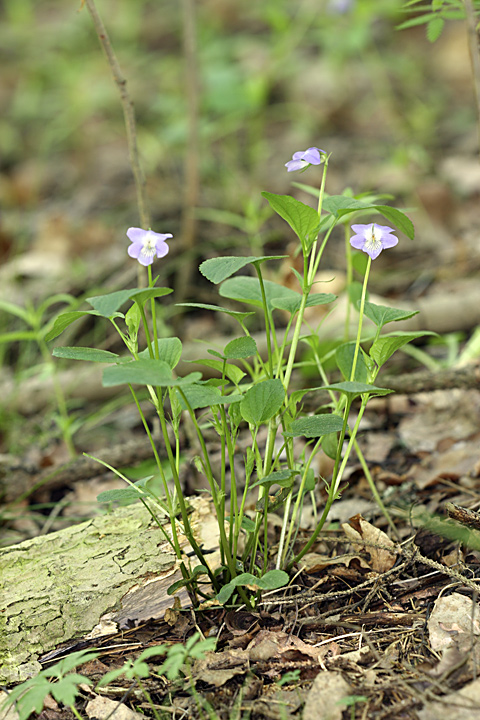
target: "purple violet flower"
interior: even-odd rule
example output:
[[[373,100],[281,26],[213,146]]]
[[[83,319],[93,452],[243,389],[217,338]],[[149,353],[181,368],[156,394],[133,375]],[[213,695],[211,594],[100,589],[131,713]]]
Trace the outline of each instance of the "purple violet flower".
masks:
[[[162,259],[169,251],[169,247],[164,240],[174,237],[172,234],[162,234],[156,233],[151,230],[145,230],[140,228],[130,227],[126,233],[132,244],[128,248],[128,252],[129,256],[139,261],[142,265],[147,266],[153,263],[155,256]]]
[[[320,165],[324,160],[325,151],[322,150],[316,147],[312,147],[304,151],[298,151],[293,154],[293,159],[285,164],[288,172],[300,170],[306,168],[310,165]]]
[[[328,12],[335,14],[346,14],[349,10],[353,8],[354,4],[354,0],[329,0],[327,8]]]
[[[360,250],[368,254],[372,260],[376,259],[383,249],[394,247],[398,242],[398,238],[390,234],[395,231],[387,226],[383,226],[372,223],[367,225],[357,224],[351,226],[355,234],[350,240],[350,244],[356,249]]]

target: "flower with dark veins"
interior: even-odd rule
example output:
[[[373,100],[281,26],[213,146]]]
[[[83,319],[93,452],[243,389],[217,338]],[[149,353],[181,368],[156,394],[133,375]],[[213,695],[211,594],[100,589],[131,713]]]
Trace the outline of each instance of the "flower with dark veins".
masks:
[[[324,160],[325,151],[322,150],[316,147],[312,147],[304,151],[299,151],[294,153],[291,160],[286,163],[287,171],[290,172],[304,169],[311,165],[320,165]]]
[[[372,260],[376,259],[383,249],[394,247],[398,242],[398,238],[391,234],[395,231],[387,226],[383,226],[372,223],[367,225],[360,224],[352,225],[352,229],[355,235],[350,238],[350,243],[354,248],[362,251],[368,254]]]
[[[165,241],[174,236],[171,234],[161,234],[153,232],[151,229],[147,230],[134,227],[130,227],[126,233],[132,244],[128,248],[128,252],[129,256],[139,261],[142,265],[147,266],[153,263],[155,257],[161,258],[167,255],[169,251],[169,247]]]

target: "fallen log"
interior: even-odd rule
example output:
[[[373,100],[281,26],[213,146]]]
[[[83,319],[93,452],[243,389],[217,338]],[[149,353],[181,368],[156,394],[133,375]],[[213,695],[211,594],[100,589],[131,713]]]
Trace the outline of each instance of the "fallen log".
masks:
[[[35,538],[0,550],[0,683],[20,682],[38,673],[41,668],[39,658],[59,645],[91,634],[108,634],[149,619],[162,619],[166,609],[173,606],[175,597],[179,597],[183,606],[188,606],[189,598],[184,590],[174,596],[167,595],[167,588],[181,577],[178,562],[159,528],[143,505],[136,504],[57,532]],[[191,523],[198,542],[209,548],[217,548],[216,521],[208,501],[202,497],[189,500],[192,510]],[[187,554],[190,548],[184,537],[181,543]],[[215,566],[216,554],[210,553],[209,560]]]

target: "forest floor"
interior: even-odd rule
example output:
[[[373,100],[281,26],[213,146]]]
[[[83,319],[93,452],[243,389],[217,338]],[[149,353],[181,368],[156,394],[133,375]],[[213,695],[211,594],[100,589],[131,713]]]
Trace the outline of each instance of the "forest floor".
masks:
[[[394,521],[394,532],[374,501],[360,463],[351,460],[340,499],[333,505],[327,528],[293,574],[289,587],[264,595],[253,610],[210,605],[194,610],[187,602],[139,623],[133,614],[118,631],[93,640],[73,634],[69,642],[38,659],[46,668],[67,652],[96,647],[100,657],[76,669],[94,682],[154,644],[184,642],[195,632],[217,639],[217,651],[191,663],[190,678],[170,681],[154,672],[143,682],[160,717],[185,718],[380,720],[473,720],[480,717],[480,627],[478,616],[480,565],[480,408],[478,351],[468,358],[461,354],[480,324],[478,274],[480,267],[480,175],[475,124],[449,111],[473,105],[468,62],[457,61],[466,37],[454,29],[437,49],[421,46],[418,32],[405,35],[407,46],[416,50],[425,82],[445,93],[437,116],[413,124],[418,88],[409,97],[397,76],[392,98],[376,98],[373,113],[360,103],[371,68],[367,63],[351,92],[348,83],[334,82],[336,70],[313,57],[301,78],[272,88],[270,105],[293,96],[306,115],[324,99],[328,108],[307,130],[322,134],[314,143],[333,153],[327,191],[334,195],[347,186],[390,193],[411,208],[417,236],[378,258],[371,293],[385,303],[419,308],[418,328],[438,333],[437,339],[388,364],[383,382],[397,393],[371,402],[362,423],[359,441],[377,488]],[[5,210],[0,229],[0,299],[36,305],[57,292],[82,297],[133,285],[137,268],[127,264],[122,228],[132,224],[134,198],[123,136],[104,129],[112,119],[91,115],[70,147],[49,156],[15,150],[2,165],[0,190]],[[60,378],[79,421],[74,438],[78,457],[72,462],[59,438],[54,418],[52,383],[36,350],[19,338],[2,341],[0,456],[2,547],[12,547],[98,516],[97,494],[120,486],[117,478],[81,456],[84,451],[129,472],[131,480],[150,474],[152,462],[136,412],[102,383],[95,371],[60,368]],[[213,142],[199,205],[234,210],[237,196],[245,200],[251,183],[239,149],[246,140],[239,130],[240,144]],[[253,189],[288,192],[290,179],[278,173],[306,133],[278,122],[280,103],[258,152],[263,161],[254,167]],[[178,176],[178,153],[170,158],[167,151],[157,160],[162,169],[147,167],[148,186],[158,232],[177,232],[180,223],[182,188]],[[84,685],[76,707],[81,716],[93,718],[150,716],[152,710],[135,683],[121,679],[100,694]],[[216,222],[210,213],[197,226],[197,258],[252,251],[241,232]],[[186,346],[198,337],[230,339],[231,325],[206,313],[178,316],[170,305],[163,319],[168,330],[179,335]],[[182,477],[187,495],[197,496],[203,486],[192,461],[197,450],[184,430]],[[279,254],[291,251],[285,229],[268,219],[261,233],[261,252]],[[103,349],[117,350],[116,340],[86,322],[62,344],[100,344]],[[343,237],[325,253],[325,278],[343,280]],[[327,496],[317,484],[316,508],[305,508],[297,543],[307,538]],[[177,285],[182,273],[182,251],[173,244],[161,283]],[[74,713],[49,697],[41,720],[70,720]],[[195,275],[195,302],[217,302],[207,281]],[[279,537],[280,519],[273,513],[268,531],[273,560]],[[309,82],[316,71],[322,76],[324,97],[311,99]],[[1,101],[7,104],[15,82],[0,83]],[[315,471],[328,478],[329,460],[323,457]],[[2,320],[2,332],[21,332],[21,327]],[[296,387],[310,385],[312,379],[298,374]],[[281,268],[269,277],[288,282]],[[145,97],[148,91],[139,80],[138,96]],[[236,180],[226,180],[237,162]],[[411,114],[397,112],[399,106],[410,108]]]

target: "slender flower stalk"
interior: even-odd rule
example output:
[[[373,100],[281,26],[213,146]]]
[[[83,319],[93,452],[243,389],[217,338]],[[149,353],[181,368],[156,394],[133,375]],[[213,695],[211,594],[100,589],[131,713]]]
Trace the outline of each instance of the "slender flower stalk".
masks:
[[[356,368],[360,346],[363,323],[363,319],[368,281],[372,260],[369,256],[367,263],[362,290],[359,312],[359,318],[357,335],[356,339],[355,348],[351,371],[350,377],[350,381],[354,381]]]

